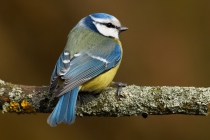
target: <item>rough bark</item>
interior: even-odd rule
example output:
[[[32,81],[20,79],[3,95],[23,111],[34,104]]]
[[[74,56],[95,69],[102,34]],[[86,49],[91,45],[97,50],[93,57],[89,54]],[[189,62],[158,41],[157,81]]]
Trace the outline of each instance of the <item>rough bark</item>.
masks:
[[[110,87],[98,94],[88,93],[79,93],[77,104],[76,112],[77,116],[104,116],[117,117],[124,116],[153,115],[180,114],[191,115],[208,115],[210,104],[210,88],[183,87],[177,87],[179,86],[172,87],[164,86],[160,87],[158,86],[154,87],[130,85],[122,89],[120,97],[116,93],[117,89]],[[16,85],[9,83],[0,80],[0,106],[3,112],[32,113],[50,113],[53,109],[57,103],[58,99],[53,97],[53,95],[49,94],[47,86],[32,86]]]

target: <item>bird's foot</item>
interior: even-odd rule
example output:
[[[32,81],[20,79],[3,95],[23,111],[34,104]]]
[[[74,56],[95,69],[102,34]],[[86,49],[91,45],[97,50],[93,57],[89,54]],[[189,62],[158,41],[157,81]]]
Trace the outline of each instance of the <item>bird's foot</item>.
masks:
[[[148,114],[146,113],[142,113],[142,117],[145,118],[149,117],[148,116]]]
[[[117,90],[117,95],[120,96],[121,94],[122,88],[127,86],[127,84],[126,83],[118,82],[112,82],[112,85],[116,85],[118,87]]]

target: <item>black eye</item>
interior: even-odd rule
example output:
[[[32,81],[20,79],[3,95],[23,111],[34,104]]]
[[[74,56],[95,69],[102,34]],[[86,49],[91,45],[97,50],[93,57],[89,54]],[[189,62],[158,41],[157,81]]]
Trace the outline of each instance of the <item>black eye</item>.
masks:
[[[106,25],[107,27],[111,27],[114,26],[110,23],[107,23]]]
[[[105,23],[105,25],[109,28],[116,28],[116,26],[115,26],[111,23]]]

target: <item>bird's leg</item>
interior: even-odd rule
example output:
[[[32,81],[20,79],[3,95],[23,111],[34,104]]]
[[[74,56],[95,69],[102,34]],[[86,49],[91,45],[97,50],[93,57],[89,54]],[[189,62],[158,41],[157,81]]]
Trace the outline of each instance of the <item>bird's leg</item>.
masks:
[[[114,85],[118,87],[117,90],[117,94],[119,97],[122,90],[122,87],[126,87],[128,85],[126,83],[118,82],[112,82],[111,85]]]

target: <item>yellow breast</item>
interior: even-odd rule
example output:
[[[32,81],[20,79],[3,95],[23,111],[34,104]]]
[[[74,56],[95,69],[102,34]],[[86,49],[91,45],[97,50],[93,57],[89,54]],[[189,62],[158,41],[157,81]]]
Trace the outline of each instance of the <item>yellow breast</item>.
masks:
[[[103,90],[104,89],[109,86],[112,81],[114,77],[115,76],[120,64],[117,65],[117,66],[111,69],[106,72],[103,73],[89,81],[83,84],[82,85],[80,90],[83,91],[95,92],[99,92]]]
[[[122,59],[121,59],[117,66],[116,66],[113,68],[103,73],[87,82],[81,85],[80,90],[81,91],[95,92],[99,92],[103,90],[107,87],[109,86],[113,79],[116,74],[119,67]],[[117,39],[114,40],[117,41],[120,45],[121,46],[121,42]],[[122,48],[121,47],[121,52],[122,52]]]

